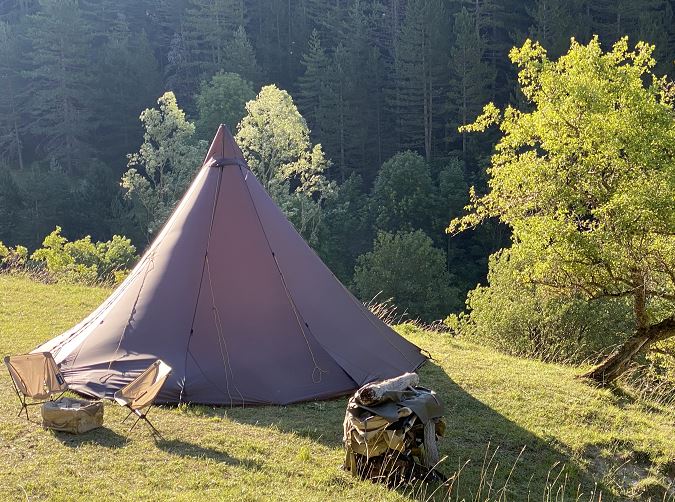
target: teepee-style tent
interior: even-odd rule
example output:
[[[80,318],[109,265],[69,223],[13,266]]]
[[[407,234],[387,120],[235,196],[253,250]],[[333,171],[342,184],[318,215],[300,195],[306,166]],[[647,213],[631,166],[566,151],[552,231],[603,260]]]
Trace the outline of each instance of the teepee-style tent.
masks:
[[[210,404],[283,404],[344,394],[372,380],[392,377],[417,368],[426,360],[417,347],[405,340],[368,311],[332,274],[280,211],[248,167],[229,130],[221,125],[199,173],[161,232],[127,278],[99,308],[77,326],[35,349],[52,353],[71,389],[87,395],[109,398],[159,357],[174,369],[159,397],[160,402],[188,402]]]

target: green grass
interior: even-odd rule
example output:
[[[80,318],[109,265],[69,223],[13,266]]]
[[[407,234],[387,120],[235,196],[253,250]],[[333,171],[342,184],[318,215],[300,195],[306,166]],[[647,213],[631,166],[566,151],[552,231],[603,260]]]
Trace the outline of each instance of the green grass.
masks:
[[[18,406],[7,372],[0,377],[0,494],[11,500],[134,499],[175,500],[218,499],[245,500],[406,500],[425,497],[419,488],[392,490],[377,484],[356,480],[339,469],[342,459],[341,430],[346,398],[284,407],[218,408],[199,406],[163,407],[153,411],[154,421],[167,440],[154,442],[143,427],[130,432],[120,422],[124,415],[119,407],[106,403],[104,428],[81,436],[54,433],[15,417]],[[577,500],[597,499],[602,490],[602,500],[654,495],[652,500],[664,500],[661,486],[675,475],[675,409],[634,399],[627,389],[599,390],[576,379],[573,368],[511,357],[465,341],[403,325],[397,330],[430,352],[436,360],[421,369],[422,383],[436,390],[446,405],[447,431],[440,450],[446,458],[441,468],[447,475],[460,471],[453,485],[452,500],[484,500],[504,497],[508,500],[564,500]],[[3,355],[26,352],[80,320],[109,294],[109,289],[39,284],[21,277],[0,275],[0,351]],[[38,409],[32,408],[32,418],[38,421]]]

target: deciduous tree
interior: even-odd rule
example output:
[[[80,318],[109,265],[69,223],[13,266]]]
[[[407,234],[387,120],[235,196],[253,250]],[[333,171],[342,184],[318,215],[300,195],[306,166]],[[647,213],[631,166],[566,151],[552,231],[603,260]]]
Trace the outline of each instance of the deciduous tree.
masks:
[[[127,195],[133,202],[136,217],[148,236],[154,233],[167,218],[183,194],[200,164],[205,144],[194,146],[192,139],[196,126],[187,120],[184,113],[178,106],[175,96],[172,92],[168,92],[158,99],[159,108],[146,109],[139,117],[145,129],[144,141],[138,152],[128,155],[128,170],[122,177],[121,186],[127,190]]]
[[[262,87],[256,98],[245,105],[247,113],[240,124],[236,139],[250,167],[266,189],[302,234],[309,240],[313,242],[316,238],[321,220],[323,200],[334,192],[334,186],[326,180],[324,173],[330,163],[324,156],[321,145],[312,145],[309,138],[309,130],[305,121],[298,111],[289,94],[273,85]]]
[[[471,212],[465,217],[452,221],[448,230],[455,233],[494,216],[513,229],[512,257],[529,265],[520,276],[521,281],[575,294],[590,300],[609,297],[628,297],[633,305],[635,332],[615,352],[585,376],[606,384],[622,374],[635,356],[661,341],[675,336],[675,92],[668,81],[653,74],[653,46],[640,42],[631,51],[624,37],[605,53],[596,37],[587,46],[573,42],[568,54],[553,62],[539,44],[529,41],[511,52],[511,60],[520,67],[519,82],[530,108],[524,111],[508,107],[502,112],[490,103],[483,114],[468,130],[483,130],[489,124],[498,121],[502,134],[489,168],[489,192],[481,197],[472,192]]]

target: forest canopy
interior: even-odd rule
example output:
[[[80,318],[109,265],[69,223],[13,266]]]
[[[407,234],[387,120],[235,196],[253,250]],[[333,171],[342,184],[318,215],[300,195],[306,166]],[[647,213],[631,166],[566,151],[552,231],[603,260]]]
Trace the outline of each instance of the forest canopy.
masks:
[[[430,321],[460,311],[469,291],[469,310],[504,304],[504,312],[530,317],[532,330],[520,329],[523,348],[540,358],[541,339],[565,322],[569,333],[596,332],[588,346],[599,352],[629,336],[626,322],[634,310],[627,290],[644,283],[646,326],[668,319],[672,249],[668,235],[653,225],[672,225],[667,188],[672,139],[667,131],[671,102],[675,36],[671,0],[610,1],[606,0],[296,0],[9,0],[0,2],[0,242],[26,262],[49,236],[79,243],[68,250],[128,237],[128,244],[142,253],[189,183],[219,122],[231,127],[253,169],[285,212],[335,274],[365,301],[378,293],[406,306],[409,317]],[[611,334],[581,321],[588,311],[581,302],[604,295],[603,312],[614,312]],[[474,216],[484,224],[452,237],[443,232],[449,221],[460,216],[469,200],[468,187],[473,187]],[[508,278],[525,275],[532,279],[522,303],[514,307]],[[477,124],[499,116],[501,126],[475,135],[470,128],[488,102],[493,104]],[[514,320],[505,318],[488,334],[478,324],[467,330],[497,342]],[[497,166],[515,174],[499,191]],[[405,272],[392,282],[385,269],[390,263]],[[551,257],[561,253],[575,260],[562,266]],[[567,300],[551,296],[552,289],[565,290]],[[561,348],[561,353],[577,354],[576,346]],[[109,276],[108,265],[96,265]]]

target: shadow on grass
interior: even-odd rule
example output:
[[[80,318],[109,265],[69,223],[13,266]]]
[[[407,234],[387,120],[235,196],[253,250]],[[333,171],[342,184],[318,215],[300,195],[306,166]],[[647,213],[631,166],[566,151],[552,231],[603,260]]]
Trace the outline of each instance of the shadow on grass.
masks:
[[[129,439],[106,427],[101,427],[82,434],[76,435],[64,432],[52,431],[53,436],[66,446],[76,448],[82,445],[91,444],[113,449],[122,447],[126,445]]]
[[[237,459],[222,451],[175,439],[169,440],[161,439],[156,441],[157,447],[166,452],[176,456],[202,459],[206,458],[231,465],[238,466],[243,466],[250,469],[257,469],[261,467],[259,463],[253,460],[247,459]]]
[[[529,498],[586,500],[597,500],[600,489],[582,464],[571,456],[553,437],[540,438],[497,412],[457,385],[441,367],[430,361],[419,372],[424,386],[434,389],[445,405],[446,433],[440,444],[441,458],[446,457],[438,469],[448,476],[460,472],[453,486],[453,498],[458,491],[460,498],[475,499],[480,488],[483,498],[489,490],[493,494],[500,489],[512,500],[525,500]],[[238,422],[299,435],[331,448],[342,448],[342,424],[347,401],[346,397],[329,401],[304,403],[296,405],[241,408],[203,408],[200,412],[206,415],[226,417]],[[603,493],[602,500],[611,500],[607,493]]]

